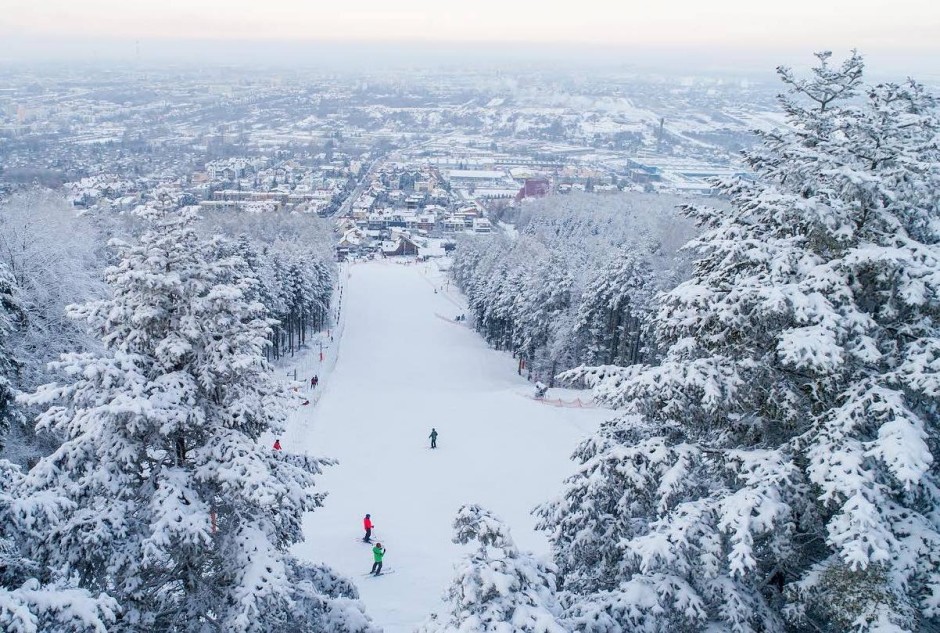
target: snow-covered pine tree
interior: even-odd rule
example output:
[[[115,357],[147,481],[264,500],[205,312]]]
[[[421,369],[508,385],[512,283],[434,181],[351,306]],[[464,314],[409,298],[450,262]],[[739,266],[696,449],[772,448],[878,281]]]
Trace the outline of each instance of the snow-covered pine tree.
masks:
[[[222,250],[227,254],[238,254],[245,260],[252,275],[258,278],[259,284],[251,297],[261,302],[277,322],[272,329],[272,345],[265,351],[270,357],[277,358],[305,342],[307,334],[327,327],[336,269],[326,227],[314,218],[297,219],[289,214],[273,213],[269,214],[213,215],[201,222],[198,228],[209,235],[228,235]]]
[[[761,147],[745,156],[757,177],[723,183],[730,209],[688,208],[706,231],[689,245],[699,254],[692,278],[664,296],[656,325],[669,350],[660,366],[574,371],[569,377],[593,383],[600,397],[627,409],[577,449],[580,471],[568,481],[562,497],[540,508],[541,527],[550,533],[576,629],[584,631],[918,631],[940,617],[940,483],[937,472],[940,335],[940,160],[936,106],[924,88],[916,83],[879,85],[861,92],[862,60],[856,53],[837,68],[823,52],[810,80],[779,70],[791,93],[781,98],[790,128],[765,134]]]
[[[448,613],[432,615],[419,630],[420,633],[566,633],[566,629],[557,618],[558,610],[555,598],[555,578],[553,569],[530,554],[518,551],[506,526],[493,514],[477,505],[472,504],[461,507],[454,522],[455,535],[453,541],[459,544],[477,543],[478,548],[457,566],[457,575],[446,595],[449,605]]]
[[[323,329],[329,325],[330,311],[333,299],[333,290],[337,282],[337,269],[334,263],[321,259],[310,262],[312,275],[315,285],[308,298],[308,309],[312,315],[315,329]]]
[[[0,630],[11,633],[37,633],[47,631],[67,633],[105,633],[109,624],[114,622],[118,607],[114,599],[103,593],[93,596],[86,590],[76,587],[74,581],[41,565],[26,555],[24,544],[31,539],[42,538],[39,533],[57,517],[65,505],[63,499],[47,494],[27,495],[22,486],[23,475],[19,467],[5,460],[0,460]]]
[[[246,269],[238,258],[217,258],[218,247],[196,236],[192,211],[166,214],[158,212],[137,245],[118,243],[119,263],[106,272],[111,298],[71,308],[72,317],[86,321],[101,337],[107,353],[68,355],[58,365],[73,381],[43,386],[25,401],[48,407],[39,417],[40,427],[63,435],[63,445],[29,472],[24,485],[34,494],[63,498],[60,516],[33,544],[30,551],[43,566],[63,570],[92,592],[107,590],[121,604],[120,631],[286,631],[301,630],[372,631],[355,597],[355,589],[324,568],[303,564],[289,557],[287,549],[301,539],[301,516],[321,504],[322,495],[313,491],[314,479],[323,461],[273,450],[260,440],[265,432],[281,432],[287,400],[262,357],[272,325],[261,304],[244,299],[256,279],[235,274]]]
[[[269,307],[269,314],[279,321],[274,324],[272,335],[274,358],[278,358],[283,354],[286,341],[286,325],[283,321],[289,313],[291,302],[289,264],[282,253],[274,251],[268,253],[268,260],[265,264],[271,269],[271,277],[274,284],[270,297],[273,301]]]
[[[62,500],[51,495],[27,495],[22,488],[23,477],[20,467],[0,458],[0,630],[16,633],[34,633],[40,631],[56,631],[82,633],[91,631],[102,632],[113,619],[117,606],[113,599],[103,594],[96,598],[27,556],[22,545],[30,536],[34,536],[57,515],[62,506]],[[3,447],[12,417],[17,414],[13,399],[16,365],[5,344],[13,322],[20,318],[20,310],[14,295],[15,285],[4,264],[0,261],[0,451]]]
[[[3,448],[4,441],[14,415],[14,383],[13,378],[17,368],[14,360],[8,349],[7,343],[14,321],[17,317],[19,308],[14,296],[15,282],[4,264],[0,263],[0,452]]]
[[[497,349],[512,349],[514,341],[520,339],[519,326],[515,318],[518,313],[518,301],[524,290],[523,271],[510,269],[507,265],[501,264],[492,276],[486,280],[486,291],[487,301],[484,308],[482,323],[484,337]]]
[[[635,247],[621,249],[611,260],[590,282],[582,294],[577,317],[577,330],[587,342],[585,364],[626,366],[642,362],[648,341],[644,340],[652,306],[654,281],[651,265]]]
[[[558,341],[570,342],[572,338],[570,324],[566,318],[570,312],[572,279],[565,263],[558,256],[546,256],[533,262],[533,268],[525,277],[524,285],[525,291],[516,297],[517,315],[513,318],[519,331],[517,347],[538,376],[553,386],[560,356],[564,353],[564,346],[552,344]]]

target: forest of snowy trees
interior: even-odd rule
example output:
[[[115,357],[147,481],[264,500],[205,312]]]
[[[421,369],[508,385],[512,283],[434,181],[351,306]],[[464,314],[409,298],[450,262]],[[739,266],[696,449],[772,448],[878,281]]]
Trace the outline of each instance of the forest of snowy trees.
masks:
[[[147,225],[146,214],[157,211],[153,205],[128,214],[78,214],[51,191],[38,190],[12,196],[0,208],[0,271],[7,283],[10,305],[5,309],[10,360],[15,371],[3,373],[15,391],[28,392],[58,377],[48,365],[65,353],[101,350],[101,343],[82,322],[68,317],[66,306],[106,296],[107,288],[103,281],[105,268],[118,262],[117,252],[107,244],[112,239],[131,241],[139,237]],[[268,316],[274,319],[269,336],[271,343],[263,349],[269,361],[295,351],[311,333],[327,327],[335,277],[329,229],[320,220],[283,214],[250,215],[217,213],[204,215],[194,227],[203,237],[214,242],[218,257],[240,257],[247,273],[259,280],[248,296],[264,305]],[[25,466],[54,448],[55,440],[47,436],[35,437],[30,419],[37,411],[20,408],[9,417],[24,423],[12,425],[4,438],[5,456]]]
[[[450,272],[467,297],[473,326],[493,347],[511,352],[532,378],[586,387],[616,413],[573,450],[574,471],[532,515],[551,545],[551,561],[520,549],[506,524],[480,504],[462,505],[453,523],[453,542],[468,547],[440,608],[418,628],[424,633],[699,633],[910,633],[940,630],[940,324],[940,119],[935,98],[919,83],[866,85],[857,53],[838,63],[824,52],[806,78],[780,67],[786,126],[760,133],[760,144],[743,156],[750,174],[717,183],[722,196],[700,202],[645,195],[554,197],[525,208],[512,235],[462,238]],[[0,630],[16,633],[132,631],[378,633],[351,582],[330,568],[294,557],[305,514],[323,506],[317,475],[333,461],[272,449],[266,438],[280,435],[298,395],[277,384],[271,365],[330,323],[336,276],[327,229],[314,218],[276,214],[198,216],[193,208],[161,201],[122,215],[78,214],[47,191],[12,196],[0,208]]]
[[[679,198],[640,194],[604,197],[577,195],[547,199],[525,208],[517,224],[518,237],[467,237],[460,242],[451,270],[458,287],[467,295],[473,325],[495,348],[509,350],[522,359],[529,377],[551,383],[558,372],[584,364],[622,366],[650,360],[657,354],[650,330],[653,300],[658,291],[674,286],[678,278],[686,273],[686,260],[678,249],[694,232],[694,227],[678,215]]]
[[[940,619],[940,483],[938,479],[940,370],[940,123],[934,98],[919,83],[864,85],[862,58],[856,54],[837,65],[823,52],[808,79],[780,68],[787,127],[761,134],[761,145],[744,156],[755,177],[730,179],[720,184],[729,206],[690,204],[683,209],[701,230],[687,245],[694,261],[686,273],[650,275],[652,247],[603,226],[580,232],[561,227],[577,214],[550,217],[540,238],[538,221],[523,228],[518,240],[465,245],[453,273],[470,300],[477,328],[493,344],[558,368],[581,364],[561,375],[565,381],[592,386],[596,398],[621,412],[575,450],[578,466],[559,496],[536,509],[539,527],[550,537],[556,569],[507,572],[519,558],[490,519],[474,518],[482,552],[462,567],[451,594],[451,626],[427,630],[522,631],[636,632],[908,632],[937,630]],[[487,569],[498,566],[500,574],[534,583],[545,618],[506,629],[495,606],[465,606],[469,596],[509,606],[517,597]],[[618,254],[578,265],[584,234],[626,246]],[[469,523],[464,509],[456,524]]]
[[[254,298],[265,306],[269,315],[275,319],[271,329],[271,345],[264,351],[271,360],[295,352],[306,340],[309,334],[326,328],[329,324],[329,314],[335,275],[331,233],[324,223],[308,216],[285,214],[236,214],[217,212],[204,218],[204,233],[228,236],[229,243],[219,246],[228,254],[239,255],[259,284]]]
[[[272,216],[261,219],[198,218],[190,208],[142,207],[129,218],[78,217],[45,193],[11,198],[0,211],[0,415],[0,447],[11,460],[0,460],[0,627],[4,632],[210,630],[222,631],[375,630],[358,603],[355,586],[326,567],[303,563],[287,553],[301,538],[302,515],[321,505],[323,494],[314,487],[315,477],[329,461],[272,450],[259,438],[282,430],[291,397],[274,380],[267,357],[299,346],[309,329],[327,325],[335,267],[317,222]]]

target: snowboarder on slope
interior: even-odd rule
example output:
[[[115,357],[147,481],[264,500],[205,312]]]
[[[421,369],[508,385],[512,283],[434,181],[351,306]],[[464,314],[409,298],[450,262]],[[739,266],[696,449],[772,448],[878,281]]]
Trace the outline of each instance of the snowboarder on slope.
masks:
[[[432,430],[429,436],[431,440],[431,444],[430,448],[435,449],[436,449],[436,442],[438,434],[435,428],[432,427]]]
[[[281,449],[281,445],[279,439],[276,439],[273,446],[273,449],[276,450],[280,451]]]
[[[370,573],[376,576],[380,575],[383,564],[383,558],[386,550],[380,543],[376,543],[372,550],[374,558],[374,562]]]
[[[363,520],[363,526],[365,531],[365,535],[363,539],[364,542],[371,543],[371,533],[373,528],[373,524],[371,520],[371,514],[366,514]]]

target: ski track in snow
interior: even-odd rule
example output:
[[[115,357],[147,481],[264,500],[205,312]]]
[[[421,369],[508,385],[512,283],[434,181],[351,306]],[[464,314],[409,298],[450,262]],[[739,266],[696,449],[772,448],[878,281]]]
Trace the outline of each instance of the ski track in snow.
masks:
[[[321,378],[319,403],[297,409],[282,439],[283,450],[337,458],[340,464],[327,468],[319,483],[329,493],[324,507],[307,516],[303,525],[307,540],[293,550],[299,557],[327,564],[356,581],[368,613],[388,633],[411,631],[441,605],[441,598],[453,578],[453,567],[468,550],[451,542],[454,514],[463,503],[480,503],[508,522],[518,546],[548,556],[548,541],[533,529],[532,507],[560,493],[563,479],[576,468],[569,458],[577,443],[612,413],[599,409],[563,409],[548,407],[525,397],[533,387],[515,372],[515,361],[506,353],[493,351],[473,330],[443,321],[438,315],[456,313],[453,299],[441,292],[435,294],[424,266],[383,262],[351,265],[343,300],[344,332],[334,351],[339,355],[334,371]],[[372,567],[371,550],[352,537],[362,538],[362,517],[370,512],[375,525],[373,540],[387,546],[386,564],[396,570],[395,576],[376,583],[360,577]],[[430,451],[428,435],[434,426],[439,432],[438,449]],[[308,357],[301,368],[317,367]]]

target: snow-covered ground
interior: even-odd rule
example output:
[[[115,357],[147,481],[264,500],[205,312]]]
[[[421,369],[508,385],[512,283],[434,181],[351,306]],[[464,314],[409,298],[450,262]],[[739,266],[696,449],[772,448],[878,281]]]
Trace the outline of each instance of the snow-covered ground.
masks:
[[[284,450],[334,457],[340,461],[319,480],[329,493],[325,507],[308,516],[304,527],[307,540],[296,549],[300,556],[327,563],[356,581],[369,614],[389,633],[410,631],[439,606],[463,549],[451,543],[453,517],[462,503],[480,503],[507,521],[519,546],[546,555],[549,549],[543,535],[534,531],[530,509],[559,492],[563,478],[575,468],[568,458],[580,438],[591,432],[610,413],[604,410],[546,406],[529,398],[533,386],[517,375],[515,362],[507,354],[491,350],[470,328],[448,320],[463,311],[454,292],[433,291],[443,283],[429,265],[407,265],[386,261],[351,266],[343,299],[343,336],[330,351],[338,354],[335,368],[321,381],[319,401],[296,411],[282,440]],[[374,537],[388,548],[384,566],[396,573],[380,578],[365,577],[372,563],[370,549],[359,541],[364,513],[371,513],[375,526]],[[300,360],[299,380],[309,379],[319,363],[318,354]],[[430,450],[428,436],[433,426],[439,431],[438,450]]]

